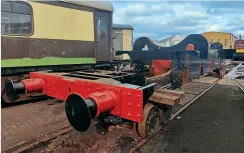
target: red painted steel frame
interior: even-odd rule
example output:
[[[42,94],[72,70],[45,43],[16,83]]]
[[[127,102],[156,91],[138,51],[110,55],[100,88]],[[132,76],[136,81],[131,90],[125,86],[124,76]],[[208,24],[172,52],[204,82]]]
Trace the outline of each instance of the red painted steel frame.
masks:
[[[153,73],[155,76],[158,75],[165,73],[170,69],[171,69],[171,60],[153,60],[152,63],[154,67],[153,68]]]
[[[72,94],[76,94],[80,95],[84,100],[90,97],[94,97],[93,93],[105,93],[109,90],[115,97],[116,101],[116,105],[110,113],[111,114],[126,119],[137,122],[141,122],[143,115],[143,90],[141,89],[130,88],[119,85],[104,84],[101,82],[96,81],[70,77],[66,77],[59,73],[51,74],[53,73],[37,72],[30,72],[30,79],[38,78],[42,85],[42,93],[55,98],[66,101],[67,97]],[[44,81],[40,81],[39,77],[40,78]],[[106,107],[101,109],[107,109]],[[110,103],[112,102],[107,102]],[[104,106],[107,107],[109,106]]]

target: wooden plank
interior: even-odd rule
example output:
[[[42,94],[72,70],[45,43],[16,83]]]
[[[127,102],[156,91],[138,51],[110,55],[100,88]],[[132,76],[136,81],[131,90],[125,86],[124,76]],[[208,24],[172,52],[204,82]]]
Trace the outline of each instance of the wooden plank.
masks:
[[[184,98],[180,99],[180,100],[179,104],[182,105],[186,105],[188,103],[198,95],[190,94],[185,94]]]
[[[236,86],[236,85],[231,79],[223,78],[225,79],[221,79],[218,84],[223,85],[232,86]]]
[[[244,87],[244,80],[242,79],[235,79],[237,83],[238,82],[240,85],[240,86]]]
[[[194,87],[196,88],[184,88],[181,90],[179,91],[184,91],[185,93],[198,95],[199,94],[205,90],[207,88],[203,88],[199,87],[200,88]]]
[[[197,82],[206,84],[210,84],[210,85],[214,83],[218,78],[210,77],[204,77],[199,79],[193,80],[193,82]]]
[[[181,98],[177,96],[167,95],[169,94],[156,93],[156,92],[148,99],[151,101],[157,103],[169,105],[174,105],[179,103],[180,99]]]
[[[178,96],[179,98],[183,98],[184,97],[184,93],[186,92],[173,90],[158,88],[160,89],[156,89],[155,92],[158,93],[162,93],[174,96]]]
[[[193,94],[197,95],[201,93],[203,91],[209,87],[209,85],[200,83],[190,83],[184,86],[180,89],[177,88],[176,90],[178,91],[182,91],[189,94]]]
[[[186,85],[184,86],[186,87],[190,87],[188,86],[193,87],[194,87],[201,86],[199,87],[205,88],[209,87],[211,84],[200,82],[190,82]]]

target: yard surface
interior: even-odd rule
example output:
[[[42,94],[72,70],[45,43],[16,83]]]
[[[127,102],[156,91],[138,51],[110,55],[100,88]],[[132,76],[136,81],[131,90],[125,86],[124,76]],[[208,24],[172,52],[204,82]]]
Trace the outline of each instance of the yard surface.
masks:
[[[137,152],[160,153],[158,152],[167,153],[243,153],[244,151],[244,93],[240,91],[237,87],[233,87],[221,85],[216,85],[202,97],[194,103],[184,112],[177,117],[179,118],[174,120],[164,129],[166,130],[160,132],[152,139]]]

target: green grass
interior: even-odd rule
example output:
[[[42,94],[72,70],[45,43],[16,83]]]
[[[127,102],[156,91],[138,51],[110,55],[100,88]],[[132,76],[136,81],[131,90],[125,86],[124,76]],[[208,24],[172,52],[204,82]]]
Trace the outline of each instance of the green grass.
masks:
[[[69,58],[51,57],[44,57],[46,58],[38,59],[25,58],[19,59],[13,59],[1,60],[1,67],[10,67],[27,66],[34,66],[51,65],[57,65],[74,64],[80,64],[89,63],[93,63],[93,58]]]

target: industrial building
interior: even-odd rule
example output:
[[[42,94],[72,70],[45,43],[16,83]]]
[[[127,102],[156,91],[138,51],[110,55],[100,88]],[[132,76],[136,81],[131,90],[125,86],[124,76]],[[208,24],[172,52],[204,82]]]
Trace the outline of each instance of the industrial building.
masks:
[[[119,50],[121,50],[132,51],[133,47],[133,30],[134,30],[132,26],[128,25],[118,24],[113,24],[113,45],[114,51]],[[129,59],[129,57],[128,55],[124,55],[119,57],[121,59]]]
[[[234,44],[237,39],[237,37],[230,33],[218,32],[206,32],[201,34],[208,40],[210,46],[212,43],[219,42],[223,45],[224,50],[225,49],[232,49],[234,48]]]

